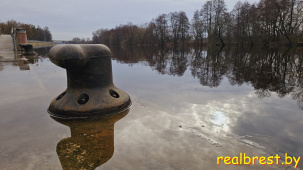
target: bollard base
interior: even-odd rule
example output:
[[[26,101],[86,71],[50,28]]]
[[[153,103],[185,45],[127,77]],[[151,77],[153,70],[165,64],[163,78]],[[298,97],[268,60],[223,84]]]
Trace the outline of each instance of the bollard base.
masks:
[[[73,89],[69,88],[53,100],[50,105],[48,109],[48,113],[53,117],[61,119],[77,119],[96,118],[101,117],[105,115],[109,115],[119,113],[129,109],[132,103],[130,98],[128,94],[117,87],[111,86],[112,87],[107,87],[100,89]]]

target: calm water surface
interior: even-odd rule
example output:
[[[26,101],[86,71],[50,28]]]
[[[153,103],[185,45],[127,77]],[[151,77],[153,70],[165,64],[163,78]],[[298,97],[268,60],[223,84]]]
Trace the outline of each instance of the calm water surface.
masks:
[[[183,119],[193,124],[210,126],[214,133],[220,133],[234,136],[238,140],[271,153],[290,153],[299,157],[303,151],[302,134],[303,126],[303,69],[302,65],[303,59],[302,50],[282,49],[232,49],[220,50],[215,47],[211,49],[168,50],[158,51],[139,50],[125,51],[114,51],[114,72],[120,72],[115,75],[115,82],[124,84],[126,90],[134,94],[172,111]]]
[[[49,61],[47,55],[49,48],[36,49],[38,56],[18,59],[12,63],[0,63],[0,93],[2,97],[0,101],[1,115],[0,122],[0,169],[68,169],[72,168],[129,169],[201,169],[227,169],[216,166],[216,156],[237,156],[241,152],[246,152],[252,156],[256,152],[271,155],[287,153],[292,156],[302,156],[303,150],[303,90],[302,86],[303,70],[302,65],[303,59],[302,50],[276,49],[228,49],[220,50],[215,47],[211,49],[164,50],[144,49],[112,50],[113,57],[112,64],[115,85],[129,93],[133,101],[133,107],[124,113],[98,121],[88,122],[67,122],[51,119],[46,111],[51,100],[66,89],[66,79],[65,70],[56,66]],[[279,166],[282,170],[287,167]]]

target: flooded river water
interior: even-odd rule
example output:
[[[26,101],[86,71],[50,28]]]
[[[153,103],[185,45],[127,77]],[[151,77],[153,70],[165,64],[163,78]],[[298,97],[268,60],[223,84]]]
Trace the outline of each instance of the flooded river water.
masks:
[[[116,50],[112,48],[112,60],[114,84],[128,93],[131,97],[133,104],[131,108],[125,112],[96,121],[68,122],[52,119],[46,111],[51,101],[66,88],[66,75],[65,70],[54,65],[48,58],[48,48],[34,50],[39,54],[34,57],[18,58],[13,62],[0,62],[0,69],[0,111],[0,169],[151,169],[261,169],[282,169],[293,168],[294,163],[290,166],[282,165],[285,153],[295,157],[302,156],[303,150],[303,70],[302,66],[303,58],[302,51],[285,49],[276,50],[258,49],[228,49],[220,50],[216,48],[211,49],[163,50],[141,49]],[[237,156],[241,153],[245,153],[250,156],[269,156],[279,154],[281,158],[280,165],[226,165],[222,162],[217,165],[217,157]],[[303,167],[303,162],[299,162],[298,168]]]

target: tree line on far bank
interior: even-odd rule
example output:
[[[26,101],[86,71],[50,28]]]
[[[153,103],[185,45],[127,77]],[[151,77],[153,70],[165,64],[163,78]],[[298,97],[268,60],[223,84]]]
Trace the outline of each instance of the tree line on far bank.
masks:
[[[39,26],[35,27],[37,26],[30,24],[25,24],[14,20],[10,20],[5,23],[0,23],[0,26],[2,34],[11,34],[11,30],[13,26],[15,28],[19,27],[24,28],[26,29],[27,37],[30,40],[47,41],[52,41],[52,35],[48,27],[40,28]]]
[[[228,12],[224,0],[209,0],[203,4],[201,9],[195,11],[192,19],[190,20],[184,11],[174,12],[159,15],[148,23],[138,26],[131,23],[118,26],[112,29],[100,29],[93,32],[92,43],[102,43],[111,46],[125,46],[129,47],[140,46],[161,46],[159,47],[171,46],[175,47],[189,45],[196,45],[200,46],[210,44],[215,44],[221,47],[234,44],[243,46],[245,45],[254,46],[258,45],[265,46],[294,46],[299,42],[303,42],[303,2],[298,0],[262,0],[257,3],[251,4],[248,2],[243,2],[239,1],[230,12]]]

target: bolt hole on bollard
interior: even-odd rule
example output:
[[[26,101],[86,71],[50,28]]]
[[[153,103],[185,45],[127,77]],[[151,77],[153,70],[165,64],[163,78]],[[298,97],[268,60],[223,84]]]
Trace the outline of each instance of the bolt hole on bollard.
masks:
[[[107,46],[100,44],[62,44],[54,46],[50,50],[49,55],[50,61],[62,68],[66,69],[67,77],[67,89],[51,101],[48,111],[52,117],[67,119],[96,118],[101,116],[123,112],[131,106],[131,100],[128,94],[114,85],[112,75],[111,54],[110,50]]]
[[[63,98],[63,96],[67,93],[65,92],[64,92],[58,96],[56,100],[61,100],[59,99]]]

